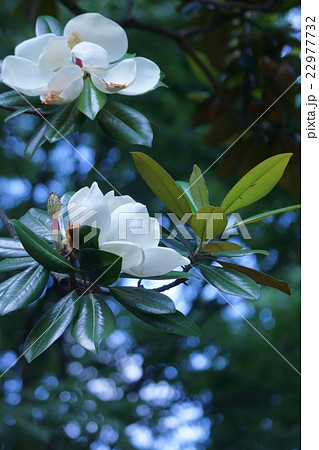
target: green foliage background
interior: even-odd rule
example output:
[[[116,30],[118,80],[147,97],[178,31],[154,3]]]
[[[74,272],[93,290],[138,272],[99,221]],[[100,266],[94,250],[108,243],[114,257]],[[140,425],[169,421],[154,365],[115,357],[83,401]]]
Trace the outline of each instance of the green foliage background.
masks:
[[[202,338],[183,338],[158,332],[139,321],[116,305],[112,305],[117,319],[117,331],[103,342],[99,356],[83,351],[68,334],[30,365],[21,357],[17,365],[0,378],[0,440],[2,449],[67,449],[72,448],[109,449],[250,449],[299,449],[299,375],[229,306],[211,290],[194,281],[189,288],[179,287],[174,297],[179,307],[201,326]],[[200,2],[136,0],[129,15],[127,8],[132,2],[83,0],[71,5],[100,13],[127,26],[130,51],[154,60],[165,73],[169,89],[162,88],[144,96],[116,98],[143,113],[154,125],[153,149],[142,148],[178,179],[187,179],[195,162],[204,171],[299,75],[299,34],[291,25],[299,21],[298,1],[290,0],[273,2],[267,11],[251,11],[262,1],[244,2],[241,8],[204,6]],[[24,145],[39,120],[32,116],[21,116],[3,124],[8,112],[0,111],[1,125],[0,204],[12,218],[19,218],[32,206],[43,207],[49,192],[73,191],[96,180],[105,193],[110,187],[63,141],[40,149],[31,163],[23,157]],[[299,370],[299,281],[299,212],[291,211],[248,227],[253,239],[248,246],[270,250],[269,257],[253,256],[246,262],[290,283],[291,297],[264,287],[260,299],[255,303],[234,298],[229,299],[253,325]],[[294,152],[286,174],[278,187],[253,207],[246,207],[244,217],[299,202],[299,86],[297,82],[283,98],[270,109],[214,166],[205,176],[213,203],[218,204],[241,175],[266,158],[280,152]],[[87,122],[81,133],[69,139],[102,174],[122,192],[148,205],[150,212],[160,211],[162,207],[137,173],[129,151],[141,151],[141,147],[120,145],[106,137],[95,123]],[[52,14],[65,23],[73,14],[67,6],[70,2],[30,0],[22,2],[17,0],[0,5],[1,58],[13,53],[14,46],[34,33],[33,25],[38,14]],[[39,315],[62,296],[51,288],[49,299],[44,303],[39,300],[25,309],[0,318],[0,367],[3,372],[22,351],[22,343]],[[167,29],[175,31],[202,26],[207,31],[187,36],[186,41],[218,84],[218,90],[181,43],[164,35]],[[156,24],[156,33],[142,29],[141,22],[151,30]]]

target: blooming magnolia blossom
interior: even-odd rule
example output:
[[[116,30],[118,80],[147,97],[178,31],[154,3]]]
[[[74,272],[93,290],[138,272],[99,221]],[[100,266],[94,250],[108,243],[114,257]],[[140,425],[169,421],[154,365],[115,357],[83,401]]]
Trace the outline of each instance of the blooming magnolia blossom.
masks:
[[[68,214],[68,225],[87,225],[100,229],[99,244],[100,249],[122,257],[122,271],[139,278],[162,275],[180,266],[189,264],[189,260],[171,248],[159,247],[160,225],[157,219],[149,216],[146,206],[133,200],[130,196],[116,196],[113,190],[104,195],[99,188],[98,184],[94,182],[91,187],[84,187],[74,194],[70,199],[67,206]]]
[[[32,96],[39,96],[44,103],[60,104],[73,101],[79,96],[83,88],[83,80],[84,76],[90,76],[95,87],[101,91],[108,94],[119,93],[125,95],[135,95],[142,94],[155,88],[160,78],[160,69],[154,62],[142,57],[129,58],[118,61],[126,54],[128,46],[127,36],[123,28],[113,21],[97,13],[86,13],[71,19],[66,25],[62,36],[57,36],[52,33],[43,34],[22,42],[15,49],[15,54],[6,57],[3,62],[2,69],[2,80],[11,87],[24,94]]]

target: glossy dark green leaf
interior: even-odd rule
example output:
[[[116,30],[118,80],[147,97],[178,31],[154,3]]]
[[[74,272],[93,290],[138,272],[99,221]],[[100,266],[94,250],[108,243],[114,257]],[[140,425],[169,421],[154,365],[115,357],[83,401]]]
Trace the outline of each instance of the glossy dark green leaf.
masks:
[[[191,320],[178,311],[174,312],[174,313],[162,315],[158,314],[145,314],[127,306],[126,307],[129,311],[137,317],[146,323],[156,328],[169,333],[172,333],[184,336],[191,336],[196,337],[200,336],[200,331],[196,323]]]
[[[100,342],[111,334],[115,327],[115,317],[103,298],[102,298],[96,294],[91,293],[82,297],[79,302],[78,312],[73,324],[72,333],[73,338],[83,347],[90,351],[94,351],[98,352],[99,348]]]
[[[132,154],[136,168],[144,180],[153,192],[168,209],[176,214],[179,218],[183,217],[185,213],[192,213],[191,209],[186,199],[182,194],[180,189],[171,176],[151,157],[141,152],[132,152]]]
[[[0,314],[4,315],[10,312],[21,308],[37,299],[42,293],[48,280],[49,272],[41,266],[37,265],[33,265],[17,275],[13,282],[2,293],[0,300]]]
[[[92,82],[90,78],[86,78],[84,81],[84,86],[82,91],[77,101],[77,106],[80,111],[90,119],[94,120],[96,116],[106,103],[107,99],[106,94],[97,89]]]
[[[30,109],[30,106],[25,106],[18,109],[7,116],[4,120],[5,123],[14,118],[24,113]]]
[[[37,322],[28,336],[24,345],[24,355],[29,363],[30,362],[42,353],[58,339],[63,333],[71,322],[77,312],[78,304],[77,300],[78,298],[76,291],[73,291],[57,302],[47,311],[44,314]]]
[[[174,303],[170,298],[165,295],[158,292],[150,289],[146,289],[138,287],[115,287],[110,289],[111,294],[123,305],[132,308],[136,309],[145,313],[160,314],[169,314],[175,312],[175,307]]]
[[[251,279],[245,275],[237,272],[233,270],[212,266],[207,266],[203,264],[200,267],[203,276],[206,281],[213,286],[219,290],[225,293],[238,296],[249,299],[253,300],[258,298],[260,293],[258,285]]]
[[[265,256],[269,256],[269,252],[265,250],[242,249],[240,250],[232,250],[221,252],[216,252],[211,254],[215,256],[216,257],[225,257],[229,258],[236,257],[240,257],[252,254],[261,254]]]
[[[95,282],[99,285],[108,286],[116,282],[120,275],[122,263],[122,258],[117,255],[107,252],[100,250],[92,249],[88,248],[79,251],[79,262],[81,268],[85,274],[91,281]]]
[[[24,107],[28,105],[30,106],[28,102],[29,102],[34,106],[39,106],[42,104],[40,99],[39,96],[33,97],[28,96],[24,95],[25,94],[21,95],[19,93],[14,90],[11,90],[0,94],[0,106],[5,106],[3,107],[11,106],[15,106]]]
[[[23,269],[32,265],[36,265],[37,263],[34,259],[28,256],[24,257],[13,257],[7,258],[1,261],[0,264],[0,272],[8,272]]]
[[[71,135],[80,129],[86,118],[77,108],[76,104],[72,103],[61,107],[50,119],[50,126],[46,127],[45,135],[51,144],[52,143],[67,137]]]
[[[62,26],[59,22],[58,20],[51,16],[47,15],[43,15],[38,17],[36,21],[35,30],[36,36],[38,36],[49,33],[52,33],[58,36],[62,35],[63,34],[63,30]]]
[[[35,130],[31,137],[27,143],[24,153],[24,154],[26,158],[31,160],[35,153],[46,141],[45,133],[47,128],[49,125],[45,122],[41,122],[39,125]]]
[[[22,216],[19,220],[21,222],[39,236],[51,243],[52,241],[52,236],[51,232],[52,228],[52,219],[49,213],[46,211],[35,208],[31,208],[26,214]]]
[[[22,257],[29,256],[27,252],[25,250],[22,244],[18,239],[12,238],[0,238],[0,257]]]
[[[193,166],[193,171],[190,177],[189,184],[190,188],[189,189],[193,199],[198,209],[202,208],[204,206],[209,205],[209,200],[207,187],[204,179],[201,172],[200,168],[196,165]]]
[[[129,106],[116,102],[108,102],[101,110],[97,116],[98,123],[104,132],[109,136],[114,139],[127,144],[143,145],[148,147],[152,147],[153,134],[151,126],[147,118]]]
[[[0,299],[2,295],[8,287],[9,286],[14,283],[17,278],[21,274],[16,274],[1,283],[0,286]]]
[[[64,257],[59,254],[56,250],[51,247],[49,243],[29,229],[22,223],[12,218],[11,222],[15,229],[20,240],[28,254],[37,261],[43,266],[48,269],[60,273],[71,273],[76,270],[66,261]]]
[[[227,262],[223,261],[218,261],[222,266],[236,271],[242,273],[252,279],[258,284],[271,287],[280,291],[288,295],[291,295],[290,289],[288,283],[284,281],[275,278],[263,273],[247,267]]]
[[[245,176],[241,178],[229,192],[224,199],[221,205],[226,214],[255,202],[262,198],[270,192],[281,178],[288,163],[293,153],[282,153],[267,159],[249,171]]]
[[[72,234],[74,248],[78,250],[88,248],[94,249],[98,249],[99,245],[98,241],[99,239],[100,230],[96,228],[87,225],[83,225],[73,230],[73,236]]]

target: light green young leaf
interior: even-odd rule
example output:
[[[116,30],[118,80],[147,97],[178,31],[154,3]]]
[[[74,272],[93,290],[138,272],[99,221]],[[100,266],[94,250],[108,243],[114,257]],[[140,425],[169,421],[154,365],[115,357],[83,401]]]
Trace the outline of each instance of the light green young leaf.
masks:
[[[233,211],[253,203],[257,201],[266,195],[271,191],[281,178],[288,163],[293,153],[283,153],[267,159],[252,169],[231,189],[222,202],[221,207],[225,212],[227,214]]]
[[[82,297],[79,301],[78,313],[74,321],[72,332],[73,337],[81,346],[90,351],[94,351],[98,352],[99,348],[100,342],[111,334],[115,327],[115,319],[112,312],[105,302],[105,300],[96,294],[91,293]]]
[[[222,209],[218,207],[208,206],[204,206],[198,210],[196,214],[192,217],[190,223],[192,228],[203,243],[205,240],[212,239],[216,236],[220,235],[224,230],[227,224],[227,218]]]
[[[179,218],[183,217],[185,213],[192,213],[190,206],[185,197],[181,193],[179,188],[173,179],[156,161],[146,154],[139,152],[132,152],[132,154],[136,168],[144,180],[153,192],[168,209],[176,214]]]
[[[209,199],[207,187],[204,179],[201,173],[200,168],[196,165],[193,166],[193,171],[190,177],[189,184],[190,188],[190,192],[198,210],[204,206],[209,205]]]
[[[78,297],[76,291],[73,291],[56,303],[48,310],[44,314],[37,322],[28,336],[24,345],[24,355],[29,363],[42,353],[58,339],[64,332],[73,319],[77,311],[78,305],[77,301]]]

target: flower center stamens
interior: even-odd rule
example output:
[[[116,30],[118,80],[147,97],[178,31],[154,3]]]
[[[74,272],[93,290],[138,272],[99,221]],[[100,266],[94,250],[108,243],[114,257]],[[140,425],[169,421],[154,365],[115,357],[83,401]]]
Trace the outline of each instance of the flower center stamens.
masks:
[[[83,41],[83,40],[77,32],[72,32],[71,36],[68,38],[68,42],[67,42],[70,49],[72,50],[74,46]]]
[[[47,104],[60,97],[59,96],[59,95],[55,93],[51,92],[52,93],[48,93],[48,94],[45,98],[43,102],[42,100],[42,104]]]
[[[123,84],[113,83],[114,82],[107,83],[103,78],[102,80],[105,84],[108,89],[112,89],[117,90],[123,89],[127,87],[127,84]]]

